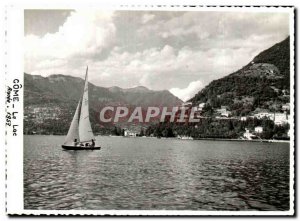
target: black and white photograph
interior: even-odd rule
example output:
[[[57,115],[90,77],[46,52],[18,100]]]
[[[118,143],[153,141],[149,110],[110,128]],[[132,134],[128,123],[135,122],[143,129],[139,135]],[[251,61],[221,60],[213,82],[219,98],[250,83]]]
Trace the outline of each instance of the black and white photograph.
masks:
[[[23,72],[6,85],[6,98],[9,117],[6,121],[8,132],[20,139],[22,147],[22,213],[27,214],[145,215],[294,215],[294,209],[294,12],[292,7],[280,8],[220,8],[125,8],[107,9],[95,8],[58,8],[24,9],[22,16],[24,29],[22,46]],[[14,113],[15,105],[20,105],[21,113]],[[17,126],[13,123],[17,118],[23,123]]]

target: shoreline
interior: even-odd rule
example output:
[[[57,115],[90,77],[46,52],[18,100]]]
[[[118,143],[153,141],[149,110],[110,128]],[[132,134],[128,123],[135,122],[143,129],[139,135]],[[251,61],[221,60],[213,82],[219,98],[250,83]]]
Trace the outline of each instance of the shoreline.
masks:
[[[241,139],[234,139],[218,138],[197,138],[192,140],[203,140],[220,141],[236,141],[236,142],[240,141],[247,142],[257,142],[274,143],[290,143],[290,140],[271,140],[263,139],[261,140],[257,139],[253,140]]]
[[[121,136],[111,135],[95,135],[98,136],[108,137],[112,137],[117,138],[115,137],[124,138],[150,138],[155,139],[153,138],[160,139],[170,139],[183,140],[185,141],[190,140],[188,141],[195,140],[200,140],[219,141],[224,141],[243,142],[255,142],[272,143],[290,143],[290,140],[274,140],[260,139],[262,140],[256,139],[251,140],[243,139],[236,139],[218,138],[202,138],[184,139],[179,139],[176,137],[163,137],[159,138],[155,137],[138,137],[140,136],[132,137]],[[40,134],[23,134],[23,136],[25,135],[34,136],[38,135],[43,136],[67,136],[65,135],[58,135]]]

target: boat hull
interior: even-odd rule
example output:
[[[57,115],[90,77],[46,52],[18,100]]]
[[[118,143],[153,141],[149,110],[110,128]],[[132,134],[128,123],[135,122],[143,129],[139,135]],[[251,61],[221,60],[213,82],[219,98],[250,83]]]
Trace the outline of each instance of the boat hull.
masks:
[[[98,146],[92,147],[87,147],[73,146],[62,145],[62,148],[66,150],[100,150],[101,148],[100,146],[96,147]]]

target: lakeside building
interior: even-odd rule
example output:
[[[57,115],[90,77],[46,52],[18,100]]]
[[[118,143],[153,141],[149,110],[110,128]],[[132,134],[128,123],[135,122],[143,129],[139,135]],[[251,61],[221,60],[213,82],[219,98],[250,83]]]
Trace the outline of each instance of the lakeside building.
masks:
[[[243,135],[243,137],[249,140],[250,140],[254,139],[252,138],[256,136],[250,132],[249,129],[245,128],[246,131]]]
[[[290,110],[290,105],[291,104],[287,103],[283,105],[282,104],[282,109],[283,111],[287,111]]]
[[[281,125],[288,124],[289,122],[289,115],[288,115],[285,113],[275,113],[274,116],[274,121],[275,125]]]
[[[185,136],[184,134],[184,136],[178,135],[177,137],[178,139],[187,140],[193,140],[193,137],[189,136]]]
[[[184,102],[184,104],[183,102],[181,106],[184,107],[191,107],[192,106],[192,102]]]
[[[192,102],[183,102],[181,105],[180,107],[179,105],[179,109],[182,110],[187,109],[188,107],[188,109],[192,107]]]
[[[202,111],[206,103],[200,103],[198,106],[198,111]]]
[[[201,117],[203,109],[205,105],[205,103],[202,103],[197,106],[193,107],[195,110],[194,114],[195,112],[195,117],[197,118]]]
[[[30,121],[30,120],[36,123],[42,123],[46,120],[50,119],[51,120],[60,120],[62,116],[62,112],[61,108],[57,106],[52,106],[48,105],[43,107],[29,106],[24,108],[24,118],[26,121]]]
[[[262,133],[263,131],[263,127],[262,126],[259,126],[255,127],[254,131],[257,133]]]
[[[245,116],[243,116],[239,119],[242,121],[246,121],[247,119],[247,117]]]
[[[135,132],[130,131],[126,129],[124,132],[124,136],[127,137],[136,137],[137,135],[137,133]]]
[[[216,112],[222,116],[225,117],[229,117],[231,115],[231,111],[228,111],[226,106],[221,106],[221,108],[220,109],[216,109]]]
[[[268,118],[273,121],[274,121],[274,113],[266,112],[259,112],[261,113],[254,114],[254,117],[258,118],[256,119]]]

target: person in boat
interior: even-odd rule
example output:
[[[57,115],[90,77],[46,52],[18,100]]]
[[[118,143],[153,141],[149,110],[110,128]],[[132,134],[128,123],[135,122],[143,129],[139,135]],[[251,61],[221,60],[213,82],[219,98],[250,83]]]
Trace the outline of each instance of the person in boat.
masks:
[[[95,145],[94,139],[92,139],[92,143],[91,146],[94,147]]]
[[[75,140],[74,138],[74,146],[77,146],[79,143],[76,138]]]

